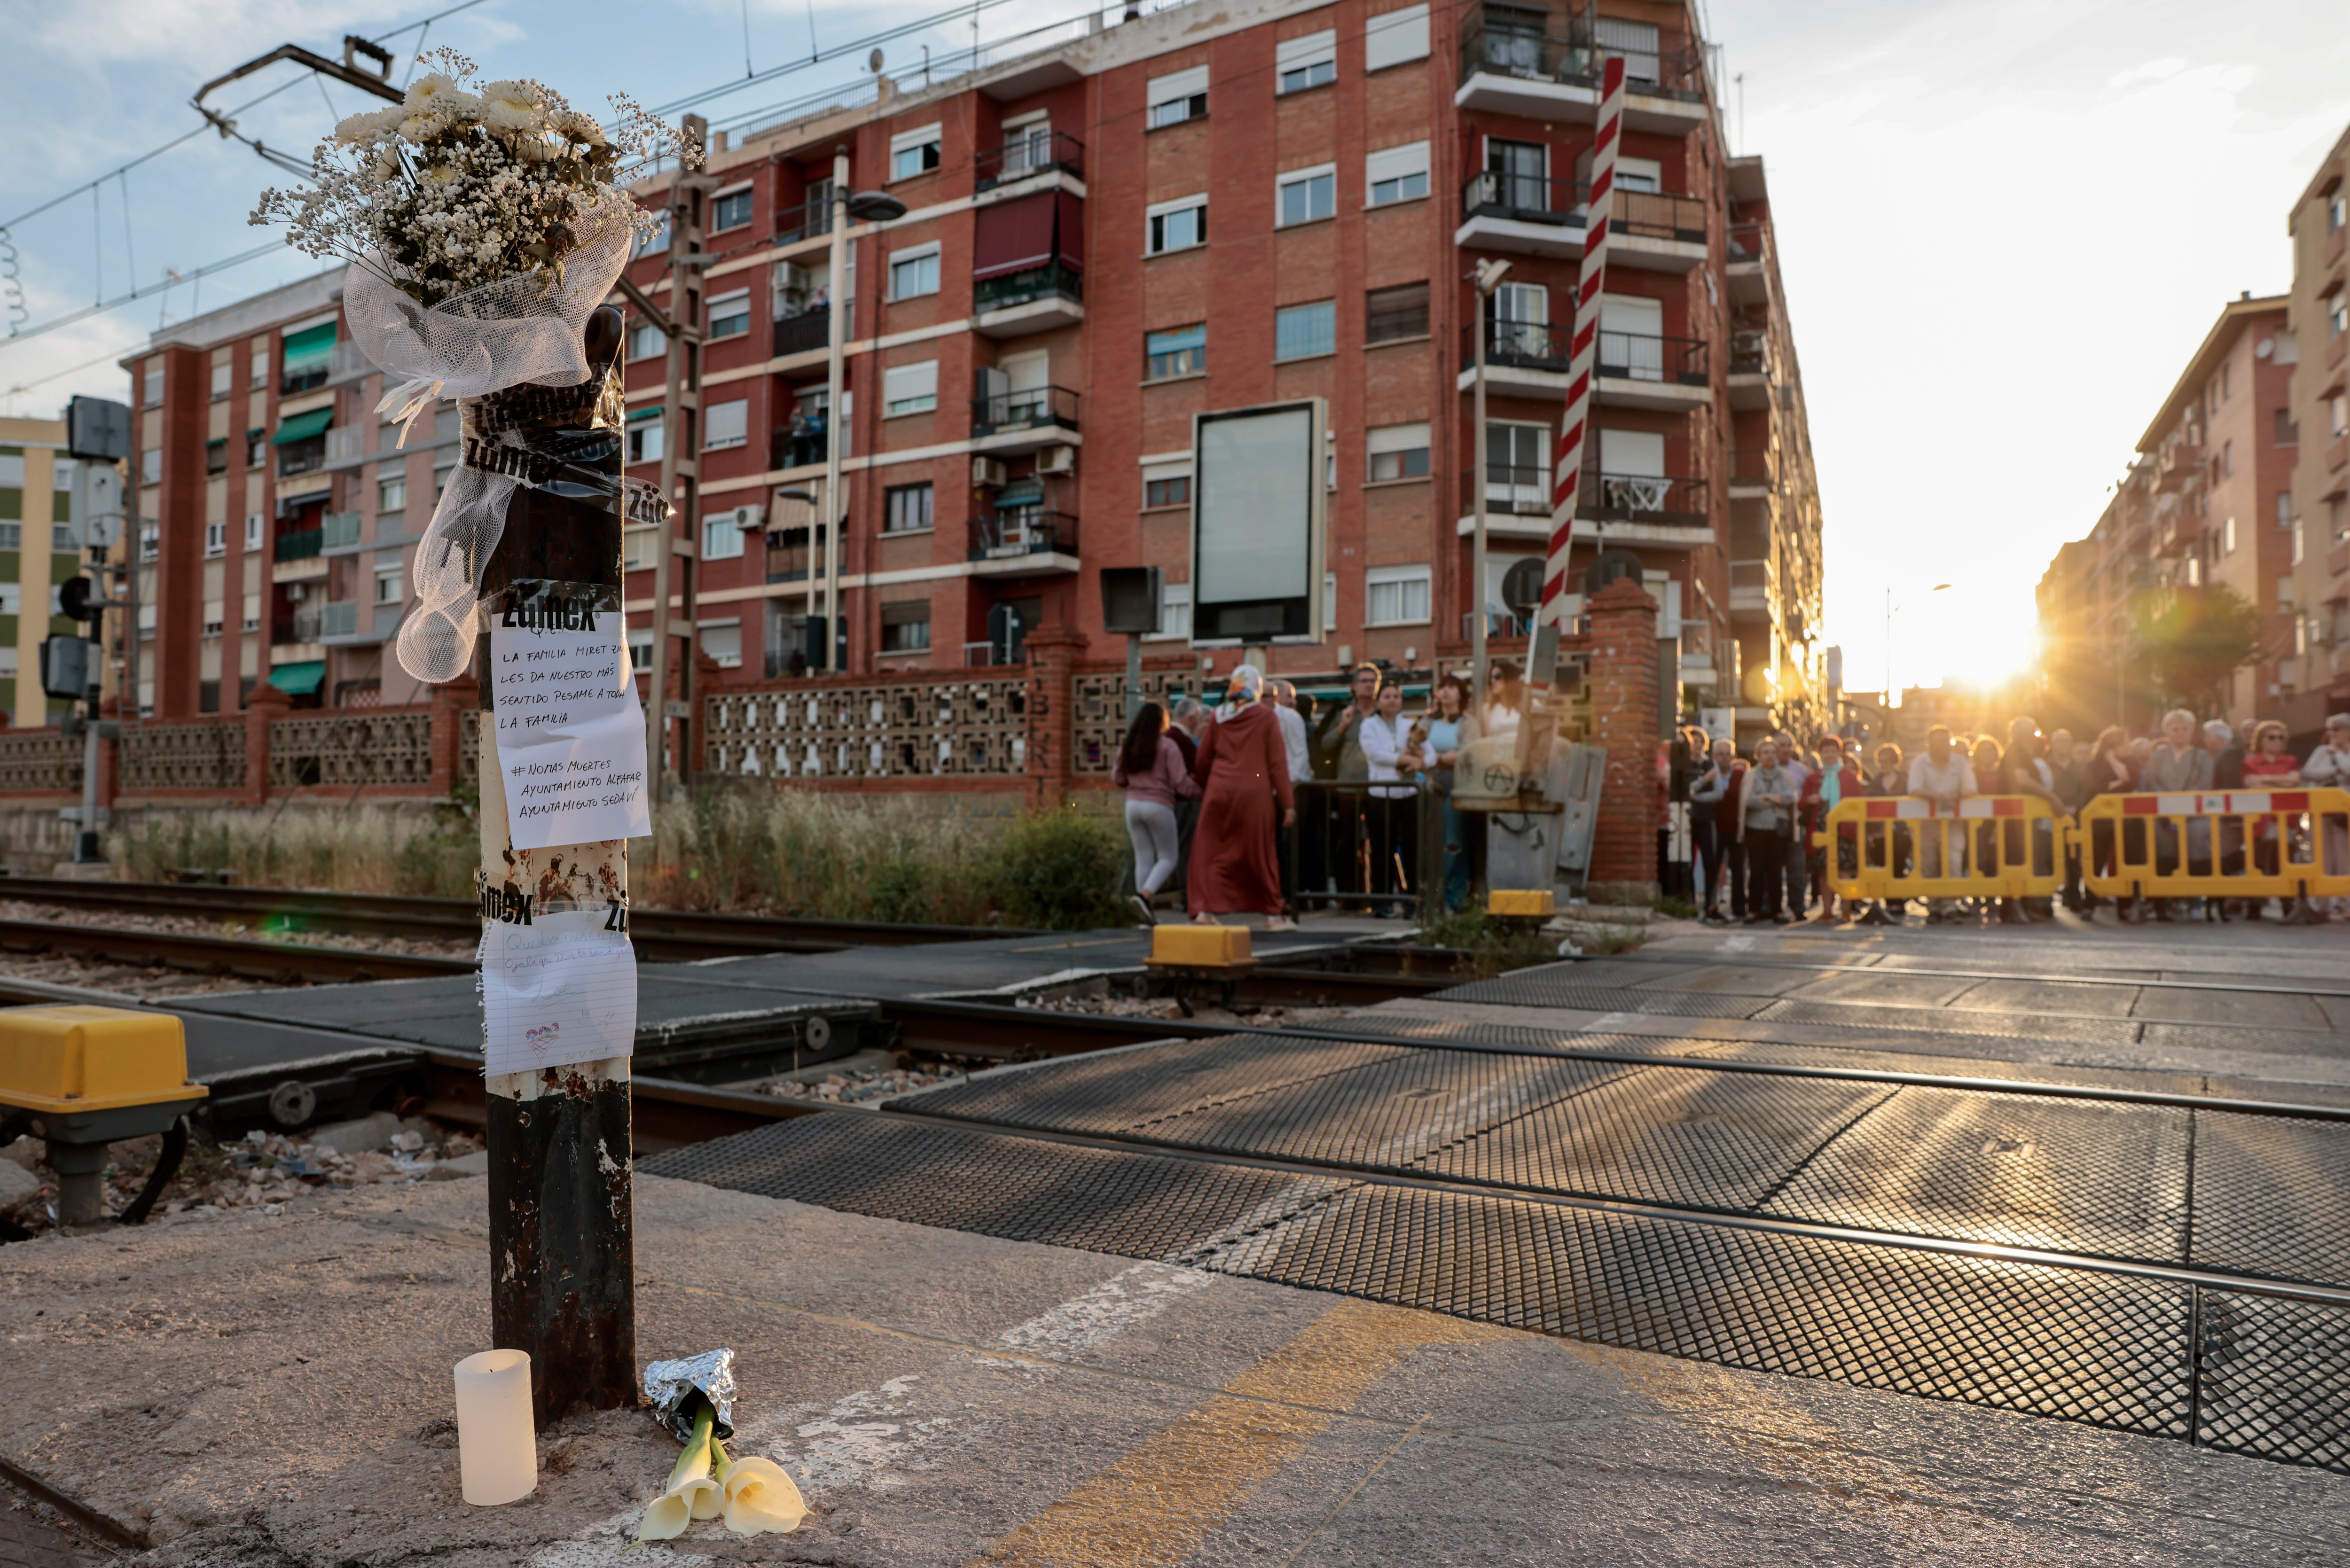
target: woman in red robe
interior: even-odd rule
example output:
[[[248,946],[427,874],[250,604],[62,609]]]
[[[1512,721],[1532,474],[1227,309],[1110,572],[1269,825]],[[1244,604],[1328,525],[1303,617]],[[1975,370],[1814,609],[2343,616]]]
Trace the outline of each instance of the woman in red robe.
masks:
[[[1256,911],[1267,916],[1267,929],[1293,929],[1294,922],[1284,917],[1275,827],[1293,826],[1296,816],[1284,741],[1276,715],[1262,703],[1263,675],[1246,664],[1235,670],[1228,688],[1226,706],[1200,742],[1192,773],[1203,794],[1193,837],[1188,884],[1188,902],[1194,922],[1213,924],[1216,914]]]

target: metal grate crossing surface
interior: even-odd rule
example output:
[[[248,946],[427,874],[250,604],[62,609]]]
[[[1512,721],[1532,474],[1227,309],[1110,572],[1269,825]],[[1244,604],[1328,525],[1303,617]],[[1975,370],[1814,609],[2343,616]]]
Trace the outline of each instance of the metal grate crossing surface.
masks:
[[[1086,1147],[1010,1133],[839,1112],[803,1117],[647,1159],[645,1171],[914,1223],[1189,1265],[1631,1348],[2082,1422],[2303,1464],[2350,1469],[2350,1310],[2170,1281],[1974,1258],[1461,1191],[1243,1167],[1142,1149]]]

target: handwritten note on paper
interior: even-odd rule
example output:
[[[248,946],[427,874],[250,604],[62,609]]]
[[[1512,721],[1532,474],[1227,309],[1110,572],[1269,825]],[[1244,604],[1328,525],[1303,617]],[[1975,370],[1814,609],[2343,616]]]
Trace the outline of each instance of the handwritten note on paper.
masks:
[[[623,618],[615,587],[534,581],[514,586],[493,620],[491,649],[495,746],[504,777],[511,840],[517,849],[536,849],[650,835],[645,722],[633,679],[623,678]]]
[[[485,925],[482,947],[483,992],[485,1013],[485,1073],[525,1072],[632,1054],[637,1012],[637,969],[631,944],[608,909],[542,910],[530,924],[494,922]]]

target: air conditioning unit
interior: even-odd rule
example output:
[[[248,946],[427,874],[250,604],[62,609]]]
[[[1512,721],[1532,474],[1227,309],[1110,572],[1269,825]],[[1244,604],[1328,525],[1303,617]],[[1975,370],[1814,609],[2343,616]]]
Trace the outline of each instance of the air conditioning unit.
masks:
[[[735,507],[730,514],[734,526],[746,534],[759,531],[764,520],[764,508],[760,504],[753,504]]]
[[[1004,464],[999,460],[983,456],[977,456],[972,459],[971,473],[972,485],[980,487],[1001,487],[1006,483],[1008,477]]]
[[[1069,474],[1074,472],[1076,457],[1076,448],[1068,445],[1055,445],[1045,449],[1039,456],[1036,472],[1041,474]]]
[[[777,291],[788,294],[805,296],[816,287],[815,275],[807,269],[795,264],[786,262],[777,265],[775,275],[775,286]]]

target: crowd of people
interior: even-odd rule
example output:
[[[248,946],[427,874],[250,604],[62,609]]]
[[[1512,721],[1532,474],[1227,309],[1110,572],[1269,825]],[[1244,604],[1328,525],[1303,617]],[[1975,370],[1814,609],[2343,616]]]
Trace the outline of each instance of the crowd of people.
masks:
[[[1522,671],[1511,661],[1496,660],[1483,702],[1458,673],[1437,677],[1417,713],[1406,713],[1407,695],[1398,676],[1368,662],[1351,670],[1347,700],[1317,701],[1291,683],[1242,665],[1213,710],[1191,695],[1138,706],[1113,766],[1112,782],[1126,792],[1125,819],[1134,852],[1133,904],[1143,924],[1157,923],[1159,903],[1177,895],[1196,923],[1232,915],[1263,915],[1271,929],[1289,929],[1297,908],[1315,901],[1399,910],[1419,893],[1424,796],[1433,796],[1433,826],[1442,837],[1436,895],[1448,909],[1467,904],[1473,875],[1471,837],[1452,800],[1455,769],[1462,751],[1482,736],[1514,732],[1523,709]],[[1301,826],[1297,786],[1315,783],[1337,786],[1316,792]]]
[[[1803,919],[1895,924],[1908,913],[1905,903],[1842,909],[1825,875],[1829,846],[1813,842],[1831,809],[1855,796],[1917,797],[1950,817],[1970,795],[2022,795],[2045,801],[2053,818],[2072,817],[2097,795],[2350,786],[2350,714],[2333,715],[2306,759],[2294,755],[2282,722],[2263,720],[2243,730],[2181,710],[2165,714],[2156,735],[2107,727],[2085,746],[2066,729],[2043,733],[2033,718],[2015,717],[2002,734],[1959,735],[1938,724],[1912,755],[1888,741],[1872,747],[1866,761],[1833,733],[1806,748],[1784,730],[1756,743],[1751,757],[1740,758],[1731,741],[1690,728],[1659,750],[1659,875],[1666,893],[1690,900],[1708,921],[1783,925]],[[2282,818],[2186,823],[2095,821],[2088,842],[2064,857],[2061,898],[2067,909],[2088,915],[2105,901],[2088,891],[2083,876],[2148,860],[2147,831],[2157,874],[2275,871],[2285,850]],[[2302,925],[2350,917],[2350,898],[2122,898],[2115,902],[2121,919],[2267,918]],[[1987,836],[1975,850],[1967,833],[1921,826],[1869,826],[1872,857],[1889,850],[1899,867],[1929,877],[1962,874],[1972,855],[1988,864],[1998,849]],[[1929,898],[1928,923],[2022,923],[2053,919],[2055,898]],[[2057,851],[2052,831],[2010,826],[2012,860],[2025,853],[2050,866]],[[2329,820],[2319,853],[2327,870],[2350,869],[2350,831]],[[1849,875],[1856,845],[1836,846]]]

